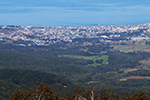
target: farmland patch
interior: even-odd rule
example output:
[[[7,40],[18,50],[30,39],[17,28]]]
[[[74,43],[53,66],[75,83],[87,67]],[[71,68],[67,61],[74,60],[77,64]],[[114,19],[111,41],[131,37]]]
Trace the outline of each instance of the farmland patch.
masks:
[[[147,66],[150,66],[150,58],[148,59],[147,59],[140,61],[139,62]]]
[[[104,55],[98,56],[87,56],[73,55],[59,55],[59,57],[68,57],[78,59],[91,60],[93,61],[93,64],[88,64],[88,66],[95,66],[103,64],[107,64],[108,60],[107,62],[108,59],[108,56]],[[99,61],[99,62],[98,63],[98,61]]]
[[[118,80],[120,81],[125,81],[129,79],[150,79],[150,77],[146,76],[131,76],[129,77],[124,78]]]
[[[113,46],[115,50],[120,50],[118,51],[129,53],[127,52],[141,51],[150,52],[150,46],[149,45],[135,44],[130,44],[126,45],[111,45],[112,48]]]

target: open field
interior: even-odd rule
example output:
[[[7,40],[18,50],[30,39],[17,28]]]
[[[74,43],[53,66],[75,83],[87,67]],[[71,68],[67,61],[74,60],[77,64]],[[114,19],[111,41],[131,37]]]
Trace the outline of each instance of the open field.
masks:
[[[150,58],[145,60],[139,61],[139,62],[147,66],[150,66]]]
[[[139,68],[128,68],[126,69],[120,69],[120,71],[124,71],[124,73],[135,71],[139,70],[137,69]]]
[[[96,58],[97,57],[99,56],[86,56],[74,55],[63,55],[58,57],[68,57],[72,58],[79,59],[91,60]]]
[[[150,79],[150,77],[146,76],[132,76],[128,77],[125,78],[119,79],[121,81],[125,81],[129,79]]]
[[[150,46],[149,45],[135,44],[129,44],[127,45],[111,45],[112,48],[113,46],[115,50],[118,50],[122,52],[127,52],[125,53],[129,52],[140,51],[150,52]]]
[[[102,64],[107,64],[108,56],[104,55],[100,56],[87,56],[73,55],[59,55],[59,57],[68,57],[78,59],[92,60],[93,60],[94,63],[92,64],[88,64],[89,66],[93,66],[102,65],[95,62],[97,61],[95,60],[99,60],[103,59],[103,60]]]

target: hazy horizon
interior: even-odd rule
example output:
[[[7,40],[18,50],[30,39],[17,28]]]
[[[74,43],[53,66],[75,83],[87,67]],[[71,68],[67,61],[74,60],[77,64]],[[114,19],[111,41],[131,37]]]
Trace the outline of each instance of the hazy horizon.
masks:
[[[29,25],[36,26],[85,26],[106,25],[122,25],[133,24],[150,23],[150,10],[149,12],[150,6],[150,1],[146,0],[143,1],[139,0],[135,1],[131,0],[122,1],[116,0],[113,1],[109,0],[104,1],[88,0],[62,0],[56,0],[58,1],[50,0],[37,0],[39,1],[31,0],[27,0],[23,1],[17,0],[12,1],[10,0],[6,0],[4,1],[0,0],[0,13],[1,25],[18,25],[25,26]]]

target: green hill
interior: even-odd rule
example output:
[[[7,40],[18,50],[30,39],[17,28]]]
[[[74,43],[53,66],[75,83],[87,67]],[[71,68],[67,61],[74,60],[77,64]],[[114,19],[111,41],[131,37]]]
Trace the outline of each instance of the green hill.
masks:
[[[0,52],[0,67],[1,69],[5,68],[12,69],[23,69],[36,70],[51,73],[71,79],[73,78],[71,77],[78,75],[82,73],[82,74],[86,74],[86,73],[90,72],[89,69],[86,68],[82,66],[82,60],[78,61],[74,59],[66,58],[61,58],[56,56],[50,55],[37,55],[24,54],[8,53],[4,53]]]

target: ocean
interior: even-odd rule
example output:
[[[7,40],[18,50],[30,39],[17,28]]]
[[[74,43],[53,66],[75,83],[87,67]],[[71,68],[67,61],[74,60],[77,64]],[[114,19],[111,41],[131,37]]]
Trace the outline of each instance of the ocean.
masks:
[[[150,1],[148,0],[96,0],[4,0],[0,0],[0,24],[3,25],[11,25],[32,26],[87,26],[108,25],[124,25],[133,24],[150,23]]]

